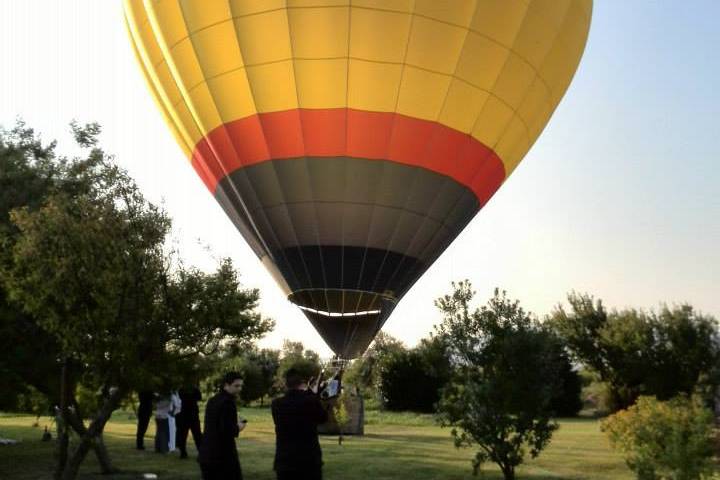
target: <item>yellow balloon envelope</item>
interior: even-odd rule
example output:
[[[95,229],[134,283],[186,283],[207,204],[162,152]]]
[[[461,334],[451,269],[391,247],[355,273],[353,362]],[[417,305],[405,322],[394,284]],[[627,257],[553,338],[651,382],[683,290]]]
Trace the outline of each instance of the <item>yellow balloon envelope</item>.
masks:
[[[132,41],[154,98],[195,170],[291,301],[298,305],[338,356],[351,359],[363,352],[398,302],[503,183],[536,140],[567,89],[581,57],[590,25],[593,0],[125,0],[125,13]]]

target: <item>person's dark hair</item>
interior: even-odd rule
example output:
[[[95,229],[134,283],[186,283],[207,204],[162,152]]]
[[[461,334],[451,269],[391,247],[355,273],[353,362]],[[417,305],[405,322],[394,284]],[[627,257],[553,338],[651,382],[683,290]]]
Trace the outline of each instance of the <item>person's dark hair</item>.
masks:
[[[289,368],[285,373],[285,381],[287,389],[294,389],[298,387],[306,381],[299,370],[295,368]]]
[[[241,373],[234,371],[230,371],[232,372],[227,372],[223,377],[223,382],[222,386],[226,385],[230,385],[235,381],[239,379],[243,380],[243,377]]]

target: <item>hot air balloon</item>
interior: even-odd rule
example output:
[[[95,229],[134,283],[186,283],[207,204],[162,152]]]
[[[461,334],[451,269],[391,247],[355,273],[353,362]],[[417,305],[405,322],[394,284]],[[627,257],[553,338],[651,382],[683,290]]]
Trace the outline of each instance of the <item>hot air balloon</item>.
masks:
[[[173,133],[202,180],[292,303],[298,306],[337,355],[346,359],[362,354],[400,300],[506,180],[540,134],[567,89],[584,49],[591,19],[592,0],[124,0],[125,14],[130,36],[149,88]]]

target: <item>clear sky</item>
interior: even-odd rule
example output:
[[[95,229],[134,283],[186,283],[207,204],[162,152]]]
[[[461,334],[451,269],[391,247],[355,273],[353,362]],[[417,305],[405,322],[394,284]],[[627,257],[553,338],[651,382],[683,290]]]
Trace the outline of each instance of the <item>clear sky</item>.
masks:
[[[712,0],[596,0],[588,45],[573,83],[542,135],[512,176],[466,229],[401,302],[383,330],[412,345],[428,333],[440,319],[432,300],[449,291],[451,280],[470,278],[483,302],[497,285],[538,315],[546,314],[572,290],[592,293],[610,306],[656,308],[661,303],[689,302],[702,311],[720,317],[720,57],[719,2]],[[186,262],[210,270],[221,256],[233,257],[246,285],[262,289],[262,312],[276,320],[277,328],[262,343],[277,348],[285,337],[300,340],[323,355],[331,353],[300,312],[289,304],[195,174],[167,130],[146,89],[125,32],[120,1],[101,0],[1,0],[0,5],[0,125],[10,127],[18,115],[49,139],[60,139],[60,151],[72,151],[67,124],[72,119],[102,123],[102,143],[136,179],[150,200],[163,203],[175,221],[175,238]]]

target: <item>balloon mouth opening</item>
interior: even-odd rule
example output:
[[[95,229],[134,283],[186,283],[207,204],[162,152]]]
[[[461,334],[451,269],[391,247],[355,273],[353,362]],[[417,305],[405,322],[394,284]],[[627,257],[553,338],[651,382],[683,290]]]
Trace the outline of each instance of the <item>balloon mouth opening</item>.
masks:
[[[356,312],[331,312],[321,311],[308,307],[297,305],[301,310],[308,311],[316,314],[327,317],[356,317],[372,315],[376,315],[380,314],[383,310],[376,310]]]
[[[350,317],[378,316],[388,309],[392,310],[397,302],[392,292],[386,292],[382,293],[369,291],[350,289],[300,289],[292,292],[287,298],[306,313],[327,317],[339,318]]]
[[[303,289],[292,292],[288,297],[291,302],[298,306],[338,358],[345,359],[355,358],[362,354],[395,308],[398,299],[390,292],[378,292],[344,289]]]

